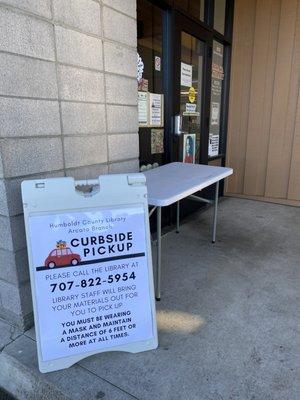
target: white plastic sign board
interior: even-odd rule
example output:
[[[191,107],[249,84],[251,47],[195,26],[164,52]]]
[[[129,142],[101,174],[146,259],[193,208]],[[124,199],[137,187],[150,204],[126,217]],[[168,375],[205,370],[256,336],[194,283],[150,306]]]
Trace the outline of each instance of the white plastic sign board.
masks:
[[[124,175],[106,175],[91,183],[96,184],[91,192],[83,192],[76,189],[76,182],[71,178],[64,178],[24,181],[22,185],[22,193],[35,321],[38,352],[39,367],[41,372],[48,372],[69,367],[83,358],[104,351],[117,351],[138,352],[157,348],[157,335],[148,213],[147,192],[144,174],[126,174]]]

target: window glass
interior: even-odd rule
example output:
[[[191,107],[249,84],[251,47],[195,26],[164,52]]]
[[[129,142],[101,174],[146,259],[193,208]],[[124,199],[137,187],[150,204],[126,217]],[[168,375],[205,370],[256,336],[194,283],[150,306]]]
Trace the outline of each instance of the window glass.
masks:
[[[61,250],[57,250],[57,256],[61,256],[62,254]]]
[[[163,31],[163,11],[149,1],[145,0],[139,0],[137,3],[137,20],[138,48],[137,74],[138,86],[138,103],[139,125],[139,139],[140,161],[141,170],[149,169],[164,163],[164,112],[163,107],[164,103],[163,92],[163,55],[162,51]]]
[[[202,21],[204,21],[204,6],[205,0],[175,0],[175,7],[177,7],[181,9],[187,13],[191,16],[201,20]]]
[[[181,86],[180,93],[180,113],[182,120],[182,130],[179,160],[188,163],[198,163],[200,159],[200,141],[201,133],[200,129],[201,123],[202,98],[203,78],[203,66],[205,50],[204,42],[185,32],[181,32],[181,63],[180,82]]]
[[[58,251],[54,250],[51,252],[51,256],[56,256],[57,253],[56,252]]]
[[[72,253],[70,249],[67,249],[67,254],[69,255],[73,254]]]
[[[208,153],[209,157],[217,156],[219,153],[219,147],[221,130],[222,104],[222,96],[223,84],[224,76],[223,61],[224,46],[217,41],[213,41],[212,73],[211,92],[210,116],[209,135],[209,146]]]
[[[222,159],[220,158],[216,158],[218,159],[213,159],[208,162],[208,165],[213,166],[217,166],[222,167]]]
[[[61,252],[63,256],[66,255],[67,255],[67,250],[66,249],[62,249]]]
[[[214,29],[222,34],[224,34],[225,30],[225,22],[226,4],[226,0],[215,0],[214,7]]]

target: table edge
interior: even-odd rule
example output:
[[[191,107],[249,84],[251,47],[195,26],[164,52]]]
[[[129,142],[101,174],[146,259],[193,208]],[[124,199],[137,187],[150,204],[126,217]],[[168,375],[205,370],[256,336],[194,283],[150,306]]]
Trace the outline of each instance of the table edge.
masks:
[[[148,205],[152,206],[161,207],[165,207],[175,203],[178,201],[183,199],[190,195],[207,187],[233,174],[233,169],[229,168],[228,169],[218,176],[215,177],[208,181],[208,184],[202,184],[195,187],[194,187],[186,192],[184,196],[179,195],[171,197],[170,199],[164,200],[154,200],[150,198],[148,198]]]

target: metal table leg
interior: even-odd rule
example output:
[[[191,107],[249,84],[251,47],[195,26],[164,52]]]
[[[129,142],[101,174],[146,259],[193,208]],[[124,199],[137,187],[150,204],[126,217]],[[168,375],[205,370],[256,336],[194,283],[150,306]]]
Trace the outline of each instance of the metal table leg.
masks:
[[[157,207],[157,258],[156,279],[156,283],[155,294],[156,300],[160,300],[161,282],[161,207]]]
[[[216,239],[217,218],[218,205],[219,189],[219,182],[220,181],[216,182],[215,191],[214,208],[213,225],[212,243],[215,243]]]
[[[180,216],[180,201],[177,201],[176,220],[176,233],[179,233]]]

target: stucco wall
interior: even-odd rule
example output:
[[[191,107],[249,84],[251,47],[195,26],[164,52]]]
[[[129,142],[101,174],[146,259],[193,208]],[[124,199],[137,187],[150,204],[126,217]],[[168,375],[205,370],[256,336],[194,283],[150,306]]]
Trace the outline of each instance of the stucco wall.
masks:
[[[32,310],[20,190],[20,181],[39,177],[70,176],[80,179],[95,177],[102,173],[135,171],[138,167],[138,136],[136,66],[136,0],[6,0],[0,7],[0,206],[0,317],[24,328],[32,325]]]

